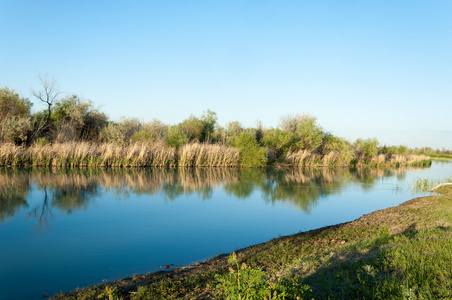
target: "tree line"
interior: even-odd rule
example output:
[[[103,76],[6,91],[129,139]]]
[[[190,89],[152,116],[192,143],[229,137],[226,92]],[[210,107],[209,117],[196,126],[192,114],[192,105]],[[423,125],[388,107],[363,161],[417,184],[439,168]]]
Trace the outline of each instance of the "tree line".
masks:
[[[289,163],[303,165],[312,160],[312,165],[348,165],[355,162],[373,162],[378,155],[385,155],[384,160],[398,155],[434,153],[452,154],[448,149],[436,150],[430,148],[412,149],[402,145],[398,146],[381,145],[376,138],[358,139],[353,143],[332,134],[319,125],[316,117],[306,113],[282,116],[277,128],[263,128],[261,124],[253,128],[245,128],[237,121],[232,121],[221,127],[217,122],[217,114],[209,109],[200,116],[191,115],[180,123],[173,125],[166,124],[156,119],[149,122],[143,122],[136,119],[124,118],[119,121],[111,121],[106,114],[95,107],[92,101],[82,99],[76,95],[63,95],[57,90],[55,81],[40,77],[41,90],[31,92],[33,96],[46,105],[45,109],[32,113],[31,109],[32,105],[31,101],[19,95],[12,89],[6,87],[0,88],[0,143],[27,146],[43,146],[48,144],[72,142],[108,143],[125,147],[135,143],[151,143],[179,150],[185,145],[194,143],[211,144],[219,144],[239,149],[242,166],[262,166],[270,163]]]

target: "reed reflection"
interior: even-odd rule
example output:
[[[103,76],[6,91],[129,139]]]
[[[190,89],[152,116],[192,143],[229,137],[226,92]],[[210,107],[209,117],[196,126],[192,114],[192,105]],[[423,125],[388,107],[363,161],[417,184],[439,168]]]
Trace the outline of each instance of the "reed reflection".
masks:
[[[0,222],[10,219],[23,208],[28,208],[28,216],[37,219],[37,225],[47,226],[53,214],[52,209],[64,214],[86,210],[94,199],[108,192],[113,193],[118,200],[127,200],[131,194],[154,196],[161,196],[167,201],[175,201],[179,198],[196,193],[202,199],[207,200],[212,199],[215,189],[222,189],[229,195],[244,201],[255,192],[259,192],[266,203],[286,202],[307,213],[323,197],[341,192],[350,183],[359,183],[362,189],[367,191],[372,189],[379,178],[394,177],[402,180],[405,175],[406,169],[361,169],[357,170],[343,168],[335,169],[300,169],[296,168],[284,169],[269,169],[195,168],[165,169],[161,168],[135,169],[0,169]],[[33,193],[33,197],[42,197],[38,199],[30,199],[28,194],[33,185],[41,193]],[[31,210],[29,201],[34,203]]]

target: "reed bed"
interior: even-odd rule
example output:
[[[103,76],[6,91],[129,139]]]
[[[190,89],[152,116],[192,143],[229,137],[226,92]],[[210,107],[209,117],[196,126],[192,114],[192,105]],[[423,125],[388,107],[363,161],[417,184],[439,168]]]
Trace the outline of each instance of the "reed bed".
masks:
[[[137,167],[141,166],[158,167],[175,167],[177,163],[177,154],[174,148],[166,147],[161,144],[134,143],[127,146],[121,146],[111,143],[104,143],[100,144],[85,142],[68,142],[43,145],[33,145],[27,148],[10,144],[0,144],[0,165],[19,166],[69,167]]]
[[[300,150],[296,152],[291,152],[287,154],[286,158],[286,162],[294,166],[303,167],[331,167],[348,166],[351,164],[352,158],[351,154],[347,152],[343,153],[338,151],[332,151],[322,156],[322,155],[313,152],[308,150]]]
[[[286,158],[286,162],[294,166],[303,167],[310,167],[322,165],[321,158],[321,156],[312,152],[308,150],[300,150],[296,152],[291,152],[287,154]]]
[[[214,144],[209,144],[193,143],[184,145],[180,150],[180,153],[178,165],[180,167],[234,167],[239,166],[240,153],[237,148],[229,147],[224,145]]]
[[[0,144],[0,165],[7,166],[32,166],[55,167],[236,167],[240,166],[240,149],[219,144],[211,144],[193,143],[182,146],[178,151],[174,148],[168,146],[163,143],[133,143],[125,146],[111,143],[66,142],[42,145],[33,145],[29,147],[19,146],[7,143]],[[285,158],[285,162],[293,166],[302,167],[318,167],[325,166],[329,167],[344,166],[428,166],[431,162],[431,158],[424,155],[390,155],[380,154],[366,159],[352,160],[352,154],[332,151],[323,156],[308,150],[301,150],[296,152],[289,152]]]
[[[352,160],[351,156],[338,152],[332,151],[323,156],[312,152],[308,150],[299,150],[298,152],[288,153],[285,159],[288,164],[299,167],[330,167],[354,165],[360,167],[372,166],[377,167],[396,166],[394,167],[405,166],[427,166],[431,163],[431,159],[427,156],[423,155],[389,155],[381,154],[375,155],[370,158],[364,158]]]
[[[174,148],[169,147],[159,143],[135,143],[125,146],[109,143],[100,144],[85,142],[68,142],[43,145],[33,145],[27,148],[10,144],[0,144],[0,165],[17,166],[71,167],[186,167],[234,167],[239,165],[240,153],[238,149],[221,145],[215,145],[195,143],[185,145],[178,151]]]
[[[416,179],[413,183],[409,185],[410,190],[413,192],[424,192],[431,191],[436,187],[442,185],[448,185],[452,184],[452,177],[445,177],[447,178],[437,179],[430,179],[420,178]]]

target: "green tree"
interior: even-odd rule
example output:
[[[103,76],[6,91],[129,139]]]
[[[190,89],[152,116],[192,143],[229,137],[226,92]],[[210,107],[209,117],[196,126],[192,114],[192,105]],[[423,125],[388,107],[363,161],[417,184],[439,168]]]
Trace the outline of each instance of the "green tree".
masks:
[[[30,109],[32,105],[29,100],[21,97],[11,89],[5,88],[0,89],[0,140],[11,143],[18,144],[26,142],[30,133],[31,128]]]
[[[203,136],[203,124],[201,120],[190,114],[189,118],[180,123],[179,122],[178,128],[179,126],[179,131],[183,133],[187,137],[188,141],[201,141]]]
[[[210,141],[215,130],[217,121],[217,117],[216,113],[208,109],[206,112],[204,112],[200,120],[202,124],[202,134],[201,141]]]
[[[6,87],[1,89],[0,90],[0,119],[4,120],[4,119],[8,118],[17,117],[26,117],[30,116],[30,111],[32,104],[29,100],[21,97],[13,90],[11,90]]]

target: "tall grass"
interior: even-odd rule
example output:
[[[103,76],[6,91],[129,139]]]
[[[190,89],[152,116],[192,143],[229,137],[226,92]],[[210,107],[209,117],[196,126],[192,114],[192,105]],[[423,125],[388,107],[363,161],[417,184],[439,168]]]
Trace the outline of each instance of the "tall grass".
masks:
[[[69,142],[65,143],[58,143],[43,145],[34,145],[27,148],[10,144],[0,144],[0,165],[19,166],[71,167],[132,167],[143,166],[166,167],[172,167],[176,166],[177,160],[177,154],[175,149],[167,147],[161,144],[153,144],[137,143],[126,146],[121,146],[111,143],[104,143],[100,144],[85,142]]]
[[[178,164],[179,167],[228,167],[239,166],[240,153],[238,149],[235,148],[217,144],[209,144],[193,143],[184,145],[180,150],[180,154]]]
[[[19,166],[71,167],[177,167],[232,167],[239,166],[240,154],[238,149],[217,144],[213,145],[197,143],[187,144],[178,150],[160,143],[133,143],[125,146],[112,143],[103,143],[99,144],[86,142],[67,142],[42,145],[33,145],[29,147],[17,146],[10,144],[0,144],[0,165]]]
[[[431,179],[419,178],[409,185],[410,190],[413,192],[424,192],[431,191],[436,187],[443,184],[452,184],[452,177],[445,177],[447,178],[439,179]]]
[[[178,149],[168,146],[163,142],[139,142],[127,144],[106,143],[78,142],[74,142],[40,144],[36,143],[28,147],[6,143],[0,144],[0,165],[17,166],[73,167],[204,167],[234,167],[247,165],[242,161],[249,150],[218,144],[192,143],[184,145]],[[360,166],[428,166],[432,161],[428,156],[420,155],[395,155],[381,154],[368,158],[356,159],[352,161],[352,157],[339,151],[330,151],[323,155],[309,150],[304,149],[296,152],[289,152],[285,158],[285,162],[291,165],[299,167],[313,167],[326,166],[330,167],[355,165]]]
[[[342,153],[336,151],[332,151],[322,156],[321,155],[308,150],[299,150],[299,151],[287,154],[285,161],[291,165],[300,167],[339,166],[348,166],[351,164],[358,166],[426,166],[430,164],[431,160],[428,156],[422,155],[396,155],[378,154],[369,158],[361,157],[360,159],[356,159],[352,161],[350,157],[342,155]]]
[[[286,161],[290,164],[295,166],[304,167],[322,165],[321,156],[312,152],[313,151],[307,150],[301,150],[292,153],[288,153],[286,157]]]

